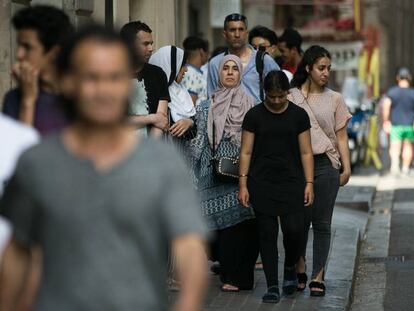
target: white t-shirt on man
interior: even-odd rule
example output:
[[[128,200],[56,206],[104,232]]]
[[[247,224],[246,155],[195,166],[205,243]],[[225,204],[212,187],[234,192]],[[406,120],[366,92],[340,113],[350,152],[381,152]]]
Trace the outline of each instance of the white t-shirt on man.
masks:
[[[5,184],[13,173],[17,162],[20,156],[25,150],[39,142],[39,135],[34,129],[16,121],[0,113],[0,198],[3,192]],[[11,226],[9,222],[1,216],[0,218],[0,259],[9,239],[11,234]]]

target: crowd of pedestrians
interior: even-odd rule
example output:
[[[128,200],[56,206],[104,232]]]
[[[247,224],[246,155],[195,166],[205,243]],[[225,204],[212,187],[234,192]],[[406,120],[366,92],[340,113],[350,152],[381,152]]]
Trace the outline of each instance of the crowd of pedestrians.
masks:
[[[286,29],[280,38],[270,29],[258,25],[249,32],[247,17],[237,13],[228,15],[224,21],[223,32],[227,46],[219,48],[209,60],[209,42],[194,35],[185,39],[181,48],[172,44],[155,49],[151,27],[140,20],[129,22],[117,33],[98,25],[89,25],[75,31],[64,11],[47,6],[34,6],[17,12],[12,21],[17,33],[16,63],[12,69],[18,86],[5,95],[0,117],[1,171],[1,185],[4,190],[0,203],[0,250],[2,254],[2,272],[0,280],[0,310],[145,310],[164,310],[168,307],[167,278],[174,278],[180,293],[171,308],[178,311],[200,311],[207,284],[208,259],[214,263],[211,270],[220,275],[223,293],[254,289],[254,269],[263,266],[268,288],[262,302],[277,303],[280,299],[277,240],[280,224],[285,252],[282,292],[287,296],[309,287],[311,296],[325,296],[324,276],[331,237],[331,222],[337,192],[351,177],[346,126],[351,116],[341,95],[327,87],[332,62],[329,52],[321,46],[313,46],[303,52],[301,35],[294,29]],[[312,273],[308,285],[306,249],[310,225],[314,233]]]

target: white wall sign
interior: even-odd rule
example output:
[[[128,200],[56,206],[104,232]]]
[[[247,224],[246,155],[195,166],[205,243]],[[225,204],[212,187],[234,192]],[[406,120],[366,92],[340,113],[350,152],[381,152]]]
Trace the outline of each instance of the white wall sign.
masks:
[[[332,70],[347,70],[358,69],[358,61],[360,53],[363,47],[363,43],[360,41],[354,41],[352,42],[342,42],[334,43],[336,42],[306,44],[302,47],[305,49],[314,44],[320,45],[327,49],[330,53],[332,57]]]

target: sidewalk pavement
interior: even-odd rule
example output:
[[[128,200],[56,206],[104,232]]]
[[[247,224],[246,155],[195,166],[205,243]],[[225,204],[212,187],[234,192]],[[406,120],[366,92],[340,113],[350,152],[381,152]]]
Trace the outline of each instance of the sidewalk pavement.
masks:
[[[371,167],[368,168],[362,167],[357,169],[355,173],[351,178],[349,184],[345,187],[341,187],[337,197],[336,204],[339,206],[360,209],[366,211],[370,211],[372,207],[372,203],[376,192],[376,188],[379,180],[379,175],[378,171]]]
[[[271,305],[262,303],[261,298],[266,290],[266,284],[264,274],[262,270],[256,270],[256,276],[254,291],[242,291],[238,293],[224,293],[220,291],[220,282],[217,276],[211,276],[210,285],[204,309],[205,311],[232,310],[248,311],[261,310],[265,311],[269,310],[290,310],[294,311],[325,310],[344,310],[348,307],[352,290],[355,263],[357,256],[360,237],[360,231],[364,229],[366,223],[367,215],[364,211],[352,210],[350,211],[344,208],[338,207],[335,211],[333,219],[332,241],[328,261],[326,276],[327,295],[322,298],[310,297],[308,288],[302,293],[297,293],[292,297],[282,297],[281,301],[277,304]],[[279,238],[279,248],[280,252],[279,267],[279,279],[281,285],[283,276],[283,260],[284,256],[281,238]],[[311,274],[312,252],[312,244],[313,236],[311,231],[308,246],[308,274]]]
[[[414,274],[414,247],[409,237],[413,235],[414,207],[414,176],[394,176],[387,174],[382,176],[377,186],[377,192],[370,213],[365,238],[361,244],[358,269],[355,280],[353,299],[351,311],[379,311],[388,310],[409,311],[413,310],[414,298],[411,285]]]
[[[326,273],[327,294],[324,298],[310,297],[308,287],[303,293],[297,293],[292,297],[283,297],[278,304],[263,304],[261,299],[266,290],[266,284],[263,270],[256,270],[254,291],[242,291],[238,293],[225,293],[220,291],[221,284],[218,276],[211,275],[209,288],[203,311],[213,311],[224,310],[229,311],[238,310],[242,311],[269,310],[290,310],[294,311],[331,310],[346,310],[350,307],[356,261],[358,254],[360,241],[365,231],[368,217],[367,210],[374,196],[376,182],[378,181],[378,174],[370,171],[364,171],[357,175],[352,177],[349,186],[342,189],[338,197],[339,201],[334,211],[332,230],[332,238]],[[281,233],[278,240],[279,249],[279,284],[282,284],[283,276],[283,260],[284,256]],[[311,273],[313,237],[311,229],[309,236],[309,241],[307,250],[308,262],[308,277]]]

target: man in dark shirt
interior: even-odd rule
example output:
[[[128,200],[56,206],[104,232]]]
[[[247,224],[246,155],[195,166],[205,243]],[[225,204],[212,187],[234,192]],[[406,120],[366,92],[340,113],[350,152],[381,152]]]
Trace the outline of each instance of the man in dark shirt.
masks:
[[[68,16],[61,10],[48,6],[34,6],[22,10],[16,13],[12,21],[13,25],[17,31],[17,43],[16,56],[17,62],[13,65],[12,73],[18,84],[17,89],[12,90],[6,94],[3,104],[3,112],[7,115],[34,127],[43,135],[54,131],[63,127],[67,123],[59,106],[57,78],[55,62],[58,53],[62,45],[72,33],[72,28]]]
[[[410,86],[412,79],[411,74],[407,68],[401,68],[398,73],[397,78],[398,85],[393,87],[388,91],[387,96],[384,101],[383,120],[383,127],[386,132],[390,134],[391,146],[390,145],[391,168],[391,172],[395,174],[400,172],[400,158],[402,155],[402,172],[408,175],[413,157],[414,127],[414,89]]]
[[[158,137],[165,131],[168,130],[168,120],[167,116],[169,97],[167,77],[161,68],[148,63],[153,51],[153,41],[151,28],[146,24],[140,21],[134,21],[128,23],[123,26],[120,33],[125,42],[133,46],[140,60],[136,70],[136,78],[138,81],[138,87],[143,84],[145,90],[144,101],[146,98],[147,113],[146,115],[139,112],[135,113],[130,111],[130,115],[129,120],[137,129],[146,127],[151,131],[151,135]]]
[[[298,31],[292,28],[286,28],[281,37],[279,38],[278,47],[282,55],[283,64],[281,68],[287,70],[293,74],[295,74],[297,68],[302,59],[303,53],[301,46],[302,44],[302,38]]]

